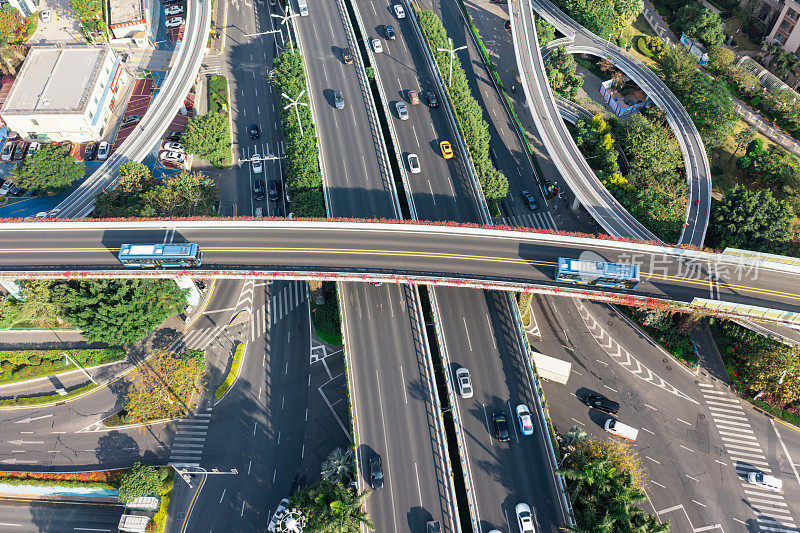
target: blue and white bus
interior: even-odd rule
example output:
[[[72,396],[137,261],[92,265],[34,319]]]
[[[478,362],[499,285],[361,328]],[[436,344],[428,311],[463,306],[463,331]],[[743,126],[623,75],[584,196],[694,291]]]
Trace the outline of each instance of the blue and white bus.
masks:
[[[569,258],[559,258],[556,270],[556,280],[568,283],[618,288],[632,289],[636,287],[640,280],[639,266]]]
[[[198,244],[188,243],[160,243],[156,244],[121,244],[118,258],[121,263],[127,267],[163,268],[178,267],[196,267],[201,265],[202,255]]]

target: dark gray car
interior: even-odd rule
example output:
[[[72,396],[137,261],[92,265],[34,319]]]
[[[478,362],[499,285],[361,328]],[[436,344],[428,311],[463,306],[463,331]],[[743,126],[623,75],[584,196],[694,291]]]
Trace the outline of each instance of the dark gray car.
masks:
[[[343,95],[342,95],[341,91],[335,91],[334,94],[334,103],[336,108],[339,109],[343,109],[345,104],[344,103]]]

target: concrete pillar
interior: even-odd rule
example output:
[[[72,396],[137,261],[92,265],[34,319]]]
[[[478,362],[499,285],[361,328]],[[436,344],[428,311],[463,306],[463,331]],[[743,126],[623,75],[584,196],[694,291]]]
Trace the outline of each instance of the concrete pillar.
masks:
[[[577,211],[579,209],[580,205],[580,203],[578,197],[576,196],[572,204],[571,208],[573,211]]]
[[[180,289],[189,289],[186,297],[188,305],[191,307],[196,307],[200,302],[201,297],[200,293],[191,277],[178,277],[174,280]]]
[[[8,291],[15,299],[20,300],[24,300],[25,298],[19,285],[15,280],[8,278],[0,278],[0,285]]]

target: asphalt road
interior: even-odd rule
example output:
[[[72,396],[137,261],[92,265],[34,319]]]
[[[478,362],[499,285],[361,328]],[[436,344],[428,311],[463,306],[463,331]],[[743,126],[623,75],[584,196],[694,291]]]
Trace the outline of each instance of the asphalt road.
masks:
[[[0,530],[17,532],[21,533],[60,532],[116,532],[123,509],[121,505],[108,505],[84,503],[67,503],[30,500],[21,501],[13,500],[3,500],[0,504]]]

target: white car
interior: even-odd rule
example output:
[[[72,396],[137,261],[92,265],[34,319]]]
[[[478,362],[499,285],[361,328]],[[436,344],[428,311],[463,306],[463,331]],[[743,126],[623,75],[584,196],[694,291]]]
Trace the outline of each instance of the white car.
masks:
[[[407,155],[407,160],[410,172],[415,174],[421,172],[421,168],[418,156],[412,153]]]
[[[43,23],[47,23],[50,22],[51,18],[51,12],[49,9],[45,9],[40,12],[40,18]]]
[[[463,398],[467,399],[473,397],[473,390],[470,373],[467,368],[461,367],[455,372],[457,383],[458,383],[459,393]]]
[[[404,9],[401,5],[395,3],[394,7],[394,11],[398,19],[404,19],[406,16]]]
[[[165,27],[170,28],[176,28],[181,26],[185,24],[185,19],[180,16],[176,16],[166,19],[165,23]]]
[[[10,181],[6,181],[1,185],[0,186],[0,196],[7,196],[13,185],[14,184]]]
[[[180,152],[185,152],[185,151],[181,144],[177,142],[171,141],[170,142],[166,142],[164,145],[164,149],[169,151]]]
[[[403,101],[399,101],[395,103],[398,116],[399,120],[408,120],[409,116],[406,105]]]
[[[773,476],[757,472],[750,472],[748,475],[748,482],[752,484],[761,486],[779,492],[782,488],[782,480]]]
[[[376,53],[382,53],[383,49],[382,44],[380,40],[376,38],[373,38],[371,42],[373,50]]]
[[[262,173],[263,169],[263,162],[260,155],[257,153],[253,154],[251,164],[253,173],[258,174]]]
[[[164,11],[166,16],[172,16],[181,14],[185,11],[182,5],[176,4],[165,6]]]
[[[101,160],[105,160],[108,158],[110,151],[110,143],[104,141],[104,142],[99,143],[96,159]]]
[[[516,505],[515,510],[518,522],[520,532],[523,533],[535,532],[536,531],[532,514],[529,505],[525,503],[520,503]]]
[[[527,406],[523,404],[521,404],[516,407],[517,416],[521,431],[523,435],[533,435],[534,431],[533,422],[531,414]]]
[[[36,153],[42,146],[40,143],[33,141],[35,142],[31,142],[28,148],[27,153],[27,157],[29,157]]]
[[[2,152],[0,155],[0,160],[6,162],[10,162],[12,158],[14,146],[14,141],[7,141],[3,147]]]
[[[277,518],[283,511],[289,507],[290,502],[287,498],[281,499],[281,501],[272,516],[268,524],[267,529],[268,532],[274,532],[277,530],[278,522]]]
[[[159,156],[162,161],[164,161],[178,164],[182,164],[185,160],[185,154],[180,152],[168,151],[162,151]]]

